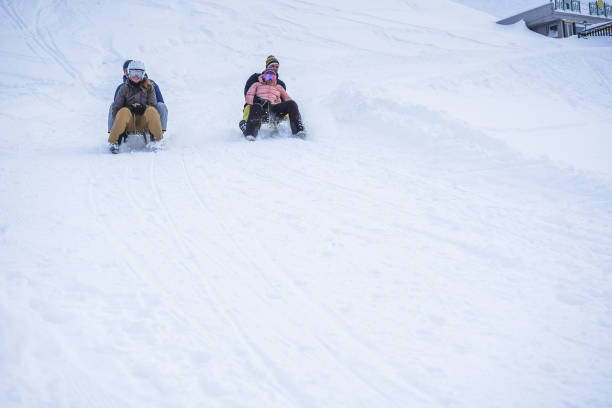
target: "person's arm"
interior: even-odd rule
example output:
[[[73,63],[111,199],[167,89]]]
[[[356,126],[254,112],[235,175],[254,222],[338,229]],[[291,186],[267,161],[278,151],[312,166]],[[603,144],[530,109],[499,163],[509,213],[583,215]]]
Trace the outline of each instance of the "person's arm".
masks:
[[[147,95],[147,105],[149,105],[155,107],[157,106],[157,100],[156,93],[153,88]]]
[[[114,100],[116,98],[119,91],[119,90],[123,84],[123,83],[119,85],[118,85],[115,92],[114,96]]]
[[[114,101],[112,105],[112,114],[113,118],[115,117],[119,109],[120,109],[126,105],[126,99],[125,95],[126,91],[126,86],[127,85],[124,84],[120,85],[116,93],[116,95]]]
[[[277,84],[277,88],[280,92],[281,96],[281,98],[283,101],[287,101],[291,100],[290,96],[288,94],[282,86],[278,85]]]
[[[246,94],[245,99],[246,103],[250,105],[252,105],[253,104],[256,93],[259,86],[259,82],[255,82],[255,83],[251,85]]]
[[[164,100],[160,89],[158,85],[153,81],[151,81],[154,87],[157,101],[159,104],[159,102],[164,103]]]

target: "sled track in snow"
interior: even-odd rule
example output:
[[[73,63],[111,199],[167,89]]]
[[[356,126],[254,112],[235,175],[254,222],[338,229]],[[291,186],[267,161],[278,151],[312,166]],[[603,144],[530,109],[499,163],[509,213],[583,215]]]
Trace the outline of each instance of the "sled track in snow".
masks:
[[[257,272],[257,280],[250,274],[242,278],[254,281],[248,286],[257,287],[263,281],[274,292],[281,291],[285,296],[281,299],[286,302],[290,299],[294,306],[286,310],[296,309],[295,304],[299,304],[298,309],[304,311],[308,310],[309,315],[317,316],[316,321],[324,323],[328,330],[341,338],[343,346],[353,345],[347,349],[359,350],[365,365],[379,368],[372,371],[385,378],[386,390],[373,386],[373,381],[367,377],[373,372],[364,373],[355,368],[348,357],[344,357],[341,350],[319,336],[312,337],[319,345],[321,350],[325,350],[326,358],[334,362],[334,365],[345,372],[344,376],[355,380],[363,387],[371,389],[374,394],[386,401],[389,406],[402,406],[395,401],[402,401],[401,397],[395,399],[390,396],[402,396],[407,393],[413,398],[430,402],[431,398],[413,386],[405,383],[396,372],[396,367],[390,358],[382,358],[377,348],[361,339],[346,325],[341,317],[327,307],[322,306],[299,285],[284,274],[277,274],[278,284],[272,281],[265,275],[264,270],[283,270],[270,254],[270,249],[260,240],[252,236],[241,237],[243,238],[231,237],[232,242],[240,248],[240,252],[249,260],[248,265],[252,272]],[[240,230],[234,219],[205,204],[193,182],[193,176],[188,169],[184,154],[182,158],[185,175],[189,182],[191,191],[200,205],[210,213],[219,222],[220,229],[225,232]],[[206,187],[207,197],[216,197],[222,189],[211,185],[210,181],[218,178],[216,174],[211,173],[210,166],[202,166],[203,174],[198,177]],[[208,162],[199,152],[195,152],[199,164]],[[269,302],[264,302],[264,306],[271,308],[270,314],[279,307]],[[280,178],[268,178],[273,183],[287,184]],[[241,149],[242,161],[247,159],[248,145],[246,149]],[[287,320],[295,319],[297,316],[285,316]],[[245,247],[249,248],[249,254],[241,249]]]
[[[130,261],[131,257],[129,253],[125,250],[123,246],[117,243],[121,241],[121,237],[116,236],[109,231],[108,222],[104,222],[101,217],[99,201],[95,194],[96,189],[93,180],[95,180],[95,174],[92,163],[88,161],[89,165],[89,193],[90,209],[95,223],[102,232],[106,238],[106,242],[115,249],[111,253],[118,253],[124,255],[120,257],[123,261],[123,263],[132,274],[142,281],[144,280],[144,276],[133,266],[133,262]],[[106,217],[107,220],[112,218],[112,214]]]
[[[79,81],[84,88],[93,96],[96,96],[95,88],[88,82],[83,80],[81,73],[74,68],[72,64],[57,45],[48,29],[43,26],[42,21],[42,14],[46,8],[36,9],[36,15],[34,25],[34,30],[30,29],[22,17],[16,10],[12,0],[2,0],[2,8],[26,40],[26,43],[33,53],[43,60],[43,54],[59,65],[68,76]],[[64,3],[62,0],[57,0],[47,7],[50,9],[55,9]],[[42,51],[42,54],[35,49],[37,48]],[[35,44],[34,48],[31,43]]]
[[[179,270],[188,273],[184,277],[191,281],[189,285],[167,285],[174,280],[165,275],[161,276],[154,265],[142,258],[137,262],[132,254],[131,245],[139,247],[148,243],[140,242],[133,243],[125,240],[126,237],[112,233],[107,220],[113,218],[112,209],[106,218],[101,218],[98,201],[95,192],[94,184],[90,183],[89,194],[92,212],[96,223],[103,232],[113,251],[133,276],[146,285],[154,278],[155,290],[162,290],[165,299],[173,299],[177,297],[185,297],[202,299],[210,309],[215,311],[215,315],[219,316],[238,334],[244,347],[251,351],[251,365],[261,371],[267,372],[270,378],[274,378],[277,385],[272,392],[281,395],[294,406],[300,405],[294,400],[294,396],[300,394],[299,388],[278,374],[279,370],[270,370],[274,365],[273,361],[252,341],[235,318],[234,314],[222,306],[231,304],[214,285],[211,278],[211,271],[200,262],[199,257],[184,236],[171,214],[172,210],[168,207],[157,182],[156,157],[152,156],[149,163],[149,183],[145,184],[139,179],[134,180],[133,174],[138,174],[142,169],[127,165],[123,166],[123,181],[125,192],[114,197],[127,197],[129,205],[123,208],[126,218],[139,221],[144,224],[150,224],[151,219],[150,215],[157,215],[156,211],[143,210],[142,198],[137,198],[133,188],[134,185],[144,186],[148,184],[158,209],[172,231],[159,230],[159,236],[170,235],[175,238],[166,243],[175,247],[181,252]],[[171,313],[175,321],[188,321],[190,330],[202,331],[207,325],[200,321],[195,310],[186,315],[186,310],[178,309],[175,302],[170,302],[171,310],[167,310],[168,302],[164,302],[165,310]],[[228,263],[224,263],[211,251],[204,256],[212,263],[214,268],[222,273],[228,271]],[[146,272],[134,266],[144,262],[148,265]],[[155,229],[161,228],[162,223],[155,222]],[[125,160],[132,162],[132,158],[126,155]],[[241,285],[240,280],[236,280],[235,285]],[[114,208],[111,202],[106,208]],[[90,174],[94,174],[90,166]],[[154,244],[158,244],[154,236]],[[234,271],[231,276],[237,276]],[[186,288],[190,293],[185,293]]]
[[[21,17],[15,9],[11,0],[2,0],[2,8],[5,12],[9,18],[22,34],[24,38],[32,40],[39,48],[44,49],[44,47],[39,43],[37,38],[30,31],[25,23]],[[42,59],[40,54],[36,51],[28,41],[25,41],[28,47],[37,56]]]
[[[185,239],[183,234],[179,230],[170,210],[165,203],[157,183],[156,158],[151,161],[150,174],[150,183],[155,192],[158,204],[162,209],[165,217],[171,226],[175,237],[186,260],[184,264],[186,271],[190,274],[192,282],[201,282],[205,284],[205,295],[213,300],[212,306],[229,324],[239,336],[242,343],[258,361],[254,365],[267,372],[276,384],[276,392],[280,392],[283,397],[295,405],[294,397],[301,394],[299,387],[283,376],[278,368],[269,369],[276,366],[272,359],[252,341],[243,328],[242,324],[237,319],[234,313],[225,308],[221,308],[222,305],[228,305],[233,303],[222,296],[220,289],[216,288],[208,270],[201,265],[198,254]],[[212,248],[222,251],[217,245],[211,245],[205,256],[214,262],[218,272],[224,273],[232,270],[232,276],[240,278],[240,274],[232,267],[231,258],[227,257],[225,261],[220,260]],[[185,180],[190,187],[189,192],[195,194],[187,173],[185,171]],[[209,212],[199,197],[195,196],[201,207],[207,214]],[[238,287],[244,287],[240,279],[232,282]]]

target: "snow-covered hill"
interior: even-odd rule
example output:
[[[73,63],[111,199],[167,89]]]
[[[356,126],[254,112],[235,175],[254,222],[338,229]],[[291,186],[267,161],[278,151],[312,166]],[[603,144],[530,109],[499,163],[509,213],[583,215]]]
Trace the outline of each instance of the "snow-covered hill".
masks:
[[[489,407],[606,407],[612,405],[612,177],[609,105],[612,101],[611,42],[605,39],[553,40],[530,32],[523,26],[501,27],[474,2],[428,1],[279,1],[272,4],[217,0],[57,2],[55,1],[1,2],[0,149],[0,407],[170,407]],[[169,110],[167,150],[157,154],[124,148],[121,155],[110,155],[105,146],[108,108],[126,58],[142,59],[164,94]],[[269,53],[280,59],[280,74],[304,115],[310,138],[266,137],[246,143],[238,129],[246,77],[262,68]]]

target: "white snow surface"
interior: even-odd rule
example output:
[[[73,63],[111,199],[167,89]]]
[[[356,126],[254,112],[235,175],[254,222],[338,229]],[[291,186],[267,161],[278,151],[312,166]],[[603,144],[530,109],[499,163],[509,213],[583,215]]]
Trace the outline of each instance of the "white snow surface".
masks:
[[[499,26],[492,15],[448,0],[300,1],[253,2],[224,0],[3,1],[0,10],[0,362],[0,407],[612,407],[612,117],[612,43],[608,38],[552,40],[529,31],[523,25]],[[158,154],[142,151],[134,140],[116,156],[107,151],[106,117],[124,59],[143,59],[150,75],[160,86],[169,109],[167,148]],[[309,133],[307,140],[262,134],[256,142],[246,142],[238,129],[246,77],[261,70],[269,53],[280,59],[280,76],[299,105]]]

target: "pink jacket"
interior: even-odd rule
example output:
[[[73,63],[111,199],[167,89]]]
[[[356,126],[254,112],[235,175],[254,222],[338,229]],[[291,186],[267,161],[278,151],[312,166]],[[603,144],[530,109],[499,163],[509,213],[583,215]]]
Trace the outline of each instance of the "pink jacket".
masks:
[[[246,99],[246,103],[252,105],[255,96],[269,100],[273,104],[277,104],[284,101],[292,100],[282,86],[275,83],[274,85],[269,85],[265,84],[260,76],[257,82],[252,85],[247,92],[245,99]]]

